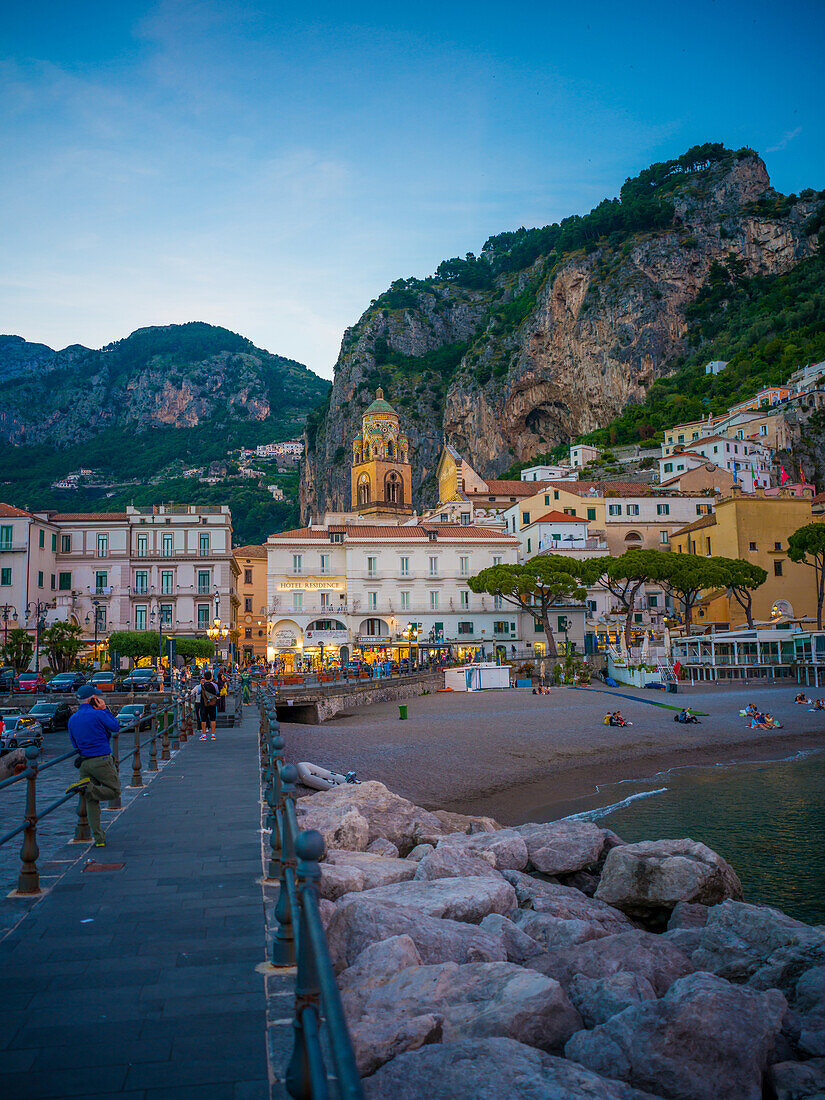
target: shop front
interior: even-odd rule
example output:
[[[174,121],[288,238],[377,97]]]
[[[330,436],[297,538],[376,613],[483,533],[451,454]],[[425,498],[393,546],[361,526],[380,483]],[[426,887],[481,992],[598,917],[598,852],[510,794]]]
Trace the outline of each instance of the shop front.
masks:
[[[271,632],[267,655],[269,661],[274,662],[277,672],[284,675],[294,675],[303,671],[304,664],[303,643],[303,634],[298,624],[290,620],[282,620],[275,623]]]
[[[310,668],[314,671],[339,668],[341,664],[341,646],[347,652],[348,633],[344,623],[337,620],[317,620],[311,622],[304,632],[304,657]]]

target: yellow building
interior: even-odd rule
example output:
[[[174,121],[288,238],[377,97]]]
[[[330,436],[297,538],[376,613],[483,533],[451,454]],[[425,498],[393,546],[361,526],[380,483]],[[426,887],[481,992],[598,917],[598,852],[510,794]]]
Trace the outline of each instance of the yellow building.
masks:
[[[766,583],[753,592],[753,617],[755,622],[769,622],[781,616],[786,619],[802,619],[815,616],[817,604],[813,569],[805,564],[791,562],[787,554],[788,539],[799,527],[822,519],[812,513],[812,493],[807,490],[803,496],[795,496],[785,491],[768,495],[761,490],[749,495],[734,487],[729,495],[716,503],[714,515],[704,516],[673,534],[670,545],[673,552],[742,559],[762,567],[769,574]],[[735,599],[729,599],[724,591],[707,595],[696,617],[697,622],[727,624],[732,628],[747,625],[744,611]]]
[[[400,518],[412,514],[411,466],[409,460],[409,445],[407,437],[400,432],[398,415],[389,403],[384,400],[382,388],[378,387],[376,398],[363,414],[361,435],[353,441],[353,461],[351,473],[351,509],[362,515],[377,518]]]
[[[238,645],[239,663],[248,664],[267,660],[267,546],[248,545],[233,550],[234,559],[239,571],[238,582],[240,605],[237,612]]]

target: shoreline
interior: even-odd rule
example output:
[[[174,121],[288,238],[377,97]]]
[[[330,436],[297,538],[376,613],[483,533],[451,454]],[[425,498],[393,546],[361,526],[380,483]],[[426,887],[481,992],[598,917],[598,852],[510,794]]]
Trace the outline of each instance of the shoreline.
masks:
[[[532,782],[517,781],[504,787],[498,786],[468,798],[460,797],[440,806],[424,807],[461,813],[490,815],[504,825],[515,825],[536,820],[551,820],[579,811],[577,804],[604,795],[603,804],[608,806],[614,799],[608,797],[604,788],[622,783],[638,783],[650,781],[676,769],[721,766],[732,766],[785,761],[804,751],[825,751],[825,730],[806,734],[792,733],[772,737],[755,743],[751,739],[739,742],[721,741],[715,745],[671,747],[661,752],[635,751],[633,746],[617,746],[617,751],[602,750],[597,753],[578,754],[578,759],[558,760],[548,763],[555,770]],[[596,809],[601,804],[597,801],[587,809]]]

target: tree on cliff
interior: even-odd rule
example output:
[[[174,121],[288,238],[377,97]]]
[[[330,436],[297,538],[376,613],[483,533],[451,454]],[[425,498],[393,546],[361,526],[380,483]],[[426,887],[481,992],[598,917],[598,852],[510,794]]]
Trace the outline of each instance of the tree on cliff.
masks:
[[[811,523],[800,528],[791,535],[788,541],[788,556],[793,562],[806,564],[814,570],[817,604],[817,628],[822,630],[823,614],[823,603],[825,599],[825,523]]]
[[[586,597],[586,589],[581,583],[581,563],[558,555],[544,555],[535,558],[523,565],[496,565],[483,570],[468,580],[468,586],[475,594],[487,593],[520,610],[528,613],[544,629],[550,658],[559,655],[549,616],[552,607],[567,604],[570,600],[581,601]]]
[[[720,567],[724,574],[724,582],[729,592],[742,608],[745,614],[748,627],[753,629],[754,625],[752,611],[753,591],[765,583],[767,576],[766,570],[759,566],[741,559],[731,559],[723,557],[714,557],[714,562]]]

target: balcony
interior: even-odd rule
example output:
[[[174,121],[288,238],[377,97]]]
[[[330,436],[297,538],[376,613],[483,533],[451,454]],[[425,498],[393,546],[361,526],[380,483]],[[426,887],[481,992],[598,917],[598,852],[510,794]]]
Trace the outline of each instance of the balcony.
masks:
[[[0,545],[0,552],[16,552],[25,551],[27,547],[25,542],[21,543],[9,542],[2,542]]]

